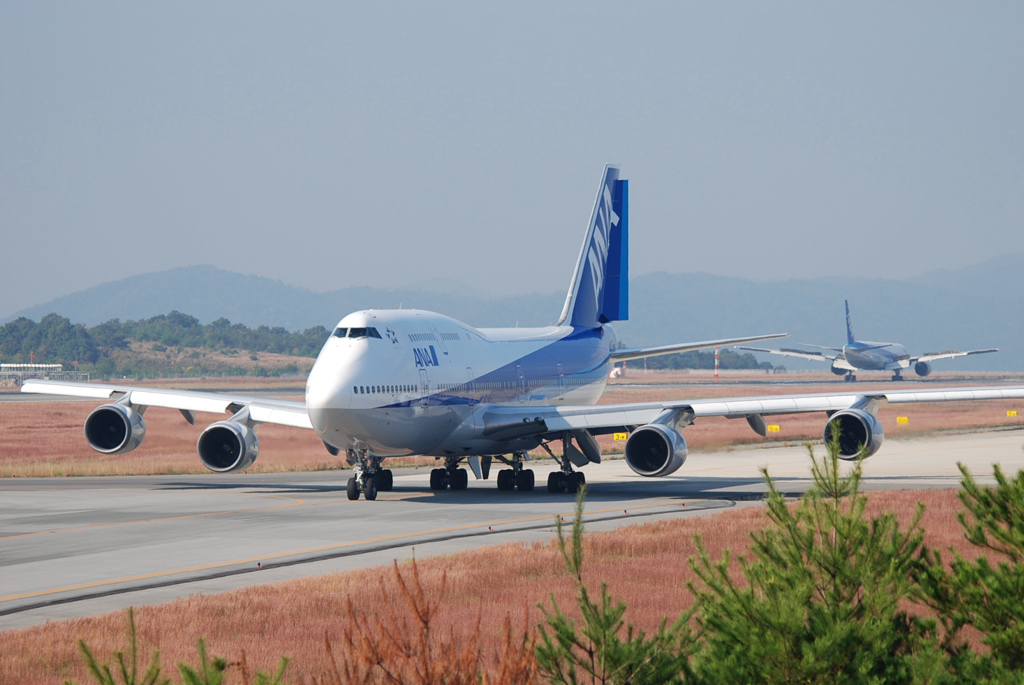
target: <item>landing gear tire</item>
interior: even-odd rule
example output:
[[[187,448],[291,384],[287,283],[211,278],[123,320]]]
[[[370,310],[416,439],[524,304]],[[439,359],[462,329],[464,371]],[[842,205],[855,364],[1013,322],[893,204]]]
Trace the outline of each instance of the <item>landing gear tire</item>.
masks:
[[[468,486],[468,472],[464,469],[460,468],[449,472],[448,477],[450,488],[453,490],[466,490]]]
[[[497,477],[497,486],[499,491],[510,491],[514,489],[515,485],[515,475],[513,471],[506,469],[498,472]]]
[[[535,480],[533,469],[523,469],[516,475],[516,485],[517,489],[523,492],[534,490]]]
[[[377,489],[379,491],[385,492],[393,490],[393,472],[387,469],[383,470],[377,471],[375,477]]]
[[[438,491],[447,489],[448,485],[448,475],[446,470],[442,468],[432,469],[430,476],[430,486],[432,490]]]
[[[573,472],[566,477],[566,490],[574,495],[580,489],[584,487],[586,483],[585,476],[582,472]]]
[[[372,501],[376,499],[378,493],[377,480],[375,475],[368,474],[363,476],[363,492],[364,496],[367,501]]]
[[[549,493],[555,494],[564,492],[566,489],[566,479],[565,474],[560,471],[552,471],[548,477],[547,488]]]
[[[346,487],[348,500],[354,501],[359,499],[360,493],[356,478],[354,476],[349,478]]]
[[[891,381],[902,381],[905,379],[899,374],[895,374],[891,377]]]

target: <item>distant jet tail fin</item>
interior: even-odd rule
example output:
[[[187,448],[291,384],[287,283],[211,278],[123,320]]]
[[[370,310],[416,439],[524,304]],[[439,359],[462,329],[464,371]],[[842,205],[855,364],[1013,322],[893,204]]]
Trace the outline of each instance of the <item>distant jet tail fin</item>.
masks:
[[[848,344],[853,344],[855,341],[852,325],[848,300],[844,300],[845,307],[846,313],[846,318],[847,340]]]
[[[619,180],[619,167],[612,165],[606,165],[585,237],[562,312],[557,324],[593,328],[612,321],[628,320],[628,180]]]

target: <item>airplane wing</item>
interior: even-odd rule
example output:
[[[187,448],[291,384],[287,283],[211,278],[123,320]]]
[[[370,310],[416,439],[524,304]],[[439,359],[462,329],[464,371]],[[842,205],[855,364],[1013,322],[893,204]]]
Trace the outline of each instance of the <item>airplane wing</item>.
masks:
[[[795,357],[817,361],[823,361],[832,362],[843,358],[841,353],[835,355],[831,355],[819,352],[814,352],[789,348],[774,349],[738,346],[737,349],[787,356]]]
[[[772,334],[768,335],[684,343],[656,347],[642,348],[626,348],[615,350],[610,354],[613,362],[627,361],[636,359],[717,347],[734,345],[745,342],[752,342],[786,337],[790,334]]]
[[[551,407],[547,406],[524,407],[494,406],[484,416],[484,436],[493,435],[498,438],[537,435],[584,429],[594,434],[624,432],[657,420],[668,412],[687,415],[691,418],[717,416],[732,418],[747,418],[753,428],[756,422],[752,417],[819,412],[834,413],[868,401],[897,403],[1024,399],[1024,386],[944,388],[908,392],[881,390],[850,393],[831,393],[722,398],[618,404]]]
[[[992,348],[990,349],[974,350],[968,351],[952,350],[940,352],[930,352],[911,359],[910,362],[912,364],[919,361],[926,362],[942,359],[952,358],[977,354],[991,353],[999,351],[998,348]]]
[[[130,386],[68,382],[32,379],[24,381],[21,392],[81,397],[113,401],[122,400],[127,396],[130,404],[143,407],[153,406],[178,409],[190,423],[194,422],[193,412],[234,414],[244,408],[249,408],[249,418],[256,423],[270,423],[312,429],[304,402],[259,398],[228,393],[219,393],[179,390],[142,388]]]

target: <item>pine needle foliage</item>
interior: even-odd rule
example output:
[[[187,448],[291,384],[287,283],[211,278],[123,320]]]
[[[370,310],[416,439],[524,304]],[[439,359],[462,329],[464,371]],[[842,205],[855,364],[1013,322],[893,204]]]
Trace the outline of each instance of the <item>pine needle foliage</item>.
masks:
[[[987,556],[980,555],[970,562],[955,551],[948,571],[938,550],[925,556],[926,565],[919,579],[922,599],[937,612],[944,629],[945,645],[952,655],[958,672],[967,680],[975,682],[1024,682],[1024,471],[1019,471],[1014,479],[1008,479],[998,464],[994,465],[995,487],[980,487],[967,468],[960,463],[962,489],[958,495],[966,510],[957,515],[969,543],[999,559],[994,566]],[[967,625],[982,633],[981,641],[991,650],[986,654],[979,654],[968,649],[962,633]]]
[[[771,525],[753,534],[749,557],[738,557],[739,579],[728,551],[720,561],[713,561],[698,537],[698,556],[689,562],[700,583],[687,583],[697,599],[696,621],[703,644],[693,666],[703,682],[814,683],[894,683],[931,682],[943,677],[942,663],[934,658],[938,649],[931,637],[933,627],[906,614],[901,607],[911,595],[913,570],[922,547],[921,506],[907,528],[902,530],[896,515],[886,513],[872,519],[865,516],[866,497],[860,493],[862,452],[852,470],[844,476],[838,452],[839,440],[833,439],[823,460],[816,458],[812,446],[807,446],[812,466],[813,487],[795,504],[789,504],[766,470],[761,469],[768,487],[767,515]]]
[[[128,628],[127,641],[127,652],[115,652],[115,668],[106,663],[99,663],[84,640],[79,640],[78,645],[90,675],[97,685],[170,685],[171,679],[162,675],[159,652],[153,652],[148,668],[139,675],[139,647],[133,606],[126,610]],[[234,667],[240,671],[242,685],[284,685],[283,675],[289,660],[283,656],[274,675],[259,671],[252,677],[248,668],[244,650],[239,662],[229,662],[223,658],[208,656],[205,642],[201,637],[197,643],[200,660],[197,668],[181,662],[178,667],[183,685],[225,685],[227,671]],[[65,685],[75,685],[73,681],[65,681]]]
[[[560,553],[577,590],[577,605],[581,615],[581,625],[564,613],[552,594],[549,599],[550,607],[541,605],[545,620],[539,626],[540,640],[536,648],[536,657],[541,675],[557,685],[576,685],[581,683],[642,685],[686,682],[689,657],[693,650],[693,638],[688,626],[689,615],[683,615],[670,626],[664,617],[658,629],[649,638],[645,633],[624,622],[625,604],[612,598],[605,582],[600,583],[600,599],[593,599],[584,580],[583,518],[585,487],[577,491],[575,510],[569,541],[565,535],[560,517],[556,518],[557,542]]]
[[[124,651],[115,653],[115,667],[113,671],[108,663],[100,664],[84,640],[79,640],[78,645],[90,675],[98,685],[166,685],[170,682],[168,678],[161,676],[159,653],[153,652],[149,665],[143,673],[139,675],[139,656],[138,639],[134,617],[134,609],[130,606],[127,611],[128,636],[127,655]],[[72,681],[65,681],[65,685],[74,685]],[[121,678],[116,680],[115,674]]]

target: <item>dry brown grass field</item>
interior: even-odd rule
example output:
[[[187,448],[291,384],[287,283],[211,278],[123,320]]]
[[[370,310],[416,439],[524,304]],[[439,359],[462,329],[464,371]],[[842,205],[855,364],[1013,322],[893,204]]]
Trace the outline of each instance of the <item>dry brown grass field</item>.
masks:
[[[401,602],[390,567],[383,567],[308,578],[213,595],[199,596],[137,609],[136,618],[142,643],[161,652],[165,669],[182,660],[195,661],[195,638],[204,635],[212,652],[234,660],[245,650],[249,666],[270,671],[280,655],[290,655],[289,682],[308,682],[327,671],[324,635],[336,645],[346,625],[346,601],[370,616],[382,616],[381,586],[395,602]],[[748,547],[750,532],[766,524],[764,508],[753,506],[712,515],[651,522],[586,536],[586,579],[593,587],[606,580],[613,595],[628,604],[627,620],[644,629],[654,629],[662,616],[675,617],[691,604],[685,581],[693,578],[686,560],[695,554],[693,535],[700,535],[714,559],[727,549],[742,554]],[[419,569],[426,590],[437,590],[445,573],[448,581],[434,628],[437,635],[467,636],[481,617],[480,645],[492,669],[503,641],[502,624],[507,617],[519,628],[526,612],[531,626],[542,616],[537,608],[552,592],[564,610],[574,608],[573,588],[553,543],[528,545],[508,544],[420,560]],[[52,622],[28,629],[0,632],[0,682],[27,685],[50,685],[71,677],[86,683],[75,642],[84,638],[101,660],[109,660],[115,651],[124,649],[125,615],[119,612],[87,618]],[[869,513],[893,511],[906,523],[920,501],[928,507],[923,522],[926,545],[943,550],[953,546],[971,558],[976,554],[965,542],[955,515],[961,508],[953,490],[875,492],[869,495]]]
[[[83,436],[84,418],[100,402],[6,403],[0,403],[0,477],[29,477],[206,473],[194,452],[201,429],[215,419],[210,415],[199,415],[196,427],[185,422],[177,411],[152,407],[146,412],[147,434],[144,444],[129,455],[103,456],[88,448]],[[635,402],[691,398],[826,392],[853,392],[857,389],[841,382],[801,385],[707,384],[707,375],[672,372],[632,372],[628,378],[610,384],[600,403]],[[1024,420],[1024,402],[1002,401],[885,406],[878,412],[888,438],[908,437],[943,430],[1021,425]],[[311,431],[265,424],[258,429],[262,453],[251,472],[277,472],[341,468],[343,460],[329,455]],[[736,444],[760,444],[766,442],[742,421],[708,417],[687,428],[684,436],[692,449],[710,451],[727,449]],[[178,379],[137,383],[146,386],[231,390],[235,388],[279,391],[280,396],[301,399],[302,378],[257,379]],[[794,442],[820,439],[825,421],[822,414],[779,416],[768,421],[779,426],[779,432],[770,434],[769,441]],[[615,442],[610,435],[598,438],[606,455],[622,452],[622,442]],[[393,466],[433,464],[433,458],[414,458],[389,461]],[[741,380],[764,379],[760,374],[732,376]],[[637,389],[626,384],[642,382],[653,385]],[[683,383],[692,387],[658,387],[670,383]],[[907,416],[907,424],[897,424],[897,416]],[[1018,417],[1007,417],[1007,410],[1018,410]],[[828,378],[819,374],[810,380]]]

